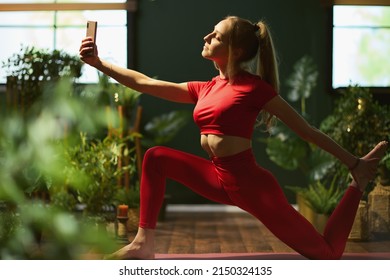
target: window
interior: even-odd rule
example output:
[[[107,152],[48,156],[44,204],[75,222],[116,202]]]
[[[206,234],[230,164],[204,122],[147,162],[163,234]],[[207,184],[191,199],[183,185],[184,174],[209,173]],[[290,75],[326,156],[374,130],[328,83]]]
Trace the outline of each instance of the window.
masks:
[[[4,38],[0,46],[0,62],[6,61],[13,54],[19,52],[22,46],[33,46],[45,49],[60,49],[77,56],[81,39],[85,36],[86,20],[98,20],[97,44],[102,57],[123,66],[127,66],[127,10],[135,10],[135,1],[117,0],[12,0],[0,1],[0,38]],[[97,71],[89,67],[84,67],[83,76],[78,81],[88,83],[97,81]],[[0,83],[5,83],[6,77],[2,74],[0,78]]]
[[[349,86],[347,85],[356,84],[364,87],[381,88],[390,87],[390,61],[388,58],[390,51],[390,6],[367,6],[335,5],[333,8],[333,38],[332,61],[332,89]]]

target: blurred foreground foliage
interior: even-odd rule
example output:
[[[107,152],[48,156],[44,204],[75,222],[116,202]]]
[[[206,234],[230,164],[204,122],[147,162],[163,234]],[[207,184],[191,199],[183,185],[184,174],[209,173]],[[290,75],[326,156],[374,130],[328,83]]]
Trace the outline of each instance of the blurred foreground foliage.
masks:
[[[70,149],[81,145],[80,131],[89,135],[99,134],[106,127],[107,113],[103,106],[94,101],[96,97],[76,91],[74,84],[71,79],[64,78],[59,82],[47,83],[40,99],[36,101],[27,113],[21,114],[16,111],[6,112],[0,112],[0,259],[81,259],[86,252],[103,253],[110,251],[114,248],[113,240],[103,231],[98,230],[101,218],[92,216],[86,217],[75,212],[72,206],[76,203],[66,190],[68,186],[81,192],[88,181],[93,179],[87,172],[75,168],[68,156]],[[48,201],[34,194],[41,192],[49,191],[57,190],[54,201]]]

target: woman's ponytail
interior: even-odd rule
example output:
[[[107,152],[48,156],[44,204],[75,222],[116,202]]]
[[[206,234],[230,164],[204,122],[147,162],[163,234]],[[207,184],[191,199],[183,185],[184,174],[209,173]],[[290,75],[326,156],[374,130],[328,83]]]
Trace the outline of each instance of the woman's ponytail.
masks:
[[[256,24],[259,28],[258,32],[259,40],[259,49],[257,65],[257,73],[261,78],[272,86],[277,93],[279,93],[280,88],[279,81],[279,75],[277,62],[275,49],[271,34],[267,25],[264,21],[261,21]],[[275,123],[275,118],[267,112],[263,111],[262,110],[261,114],[261,119],[260,123],[265,124],[268,132]]]
[[[267,82],[274,88],[276,92],[279,92],[279,76],[277,64],[276,54],[273,41],[268,27],[265,22],[261,21],[256,24],[259,26],[259,54],[257,68],[258,74],[261,78]]]

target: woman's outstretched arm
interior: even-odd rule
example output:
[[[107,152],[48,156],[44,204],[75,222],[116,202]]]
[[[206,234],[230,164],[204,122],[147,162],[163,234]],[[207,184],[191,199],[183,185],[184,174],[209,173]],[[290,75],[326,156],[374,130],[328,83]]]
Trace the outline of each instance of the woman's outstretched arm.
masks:
[[[99,58],[96,46],[91,38],[89,37],[83,39],[80,48],[79,53],[81,60],[116,80],[118,82],[128,87],[140,92],[171,101],[182,103],[194,103],[188,93],[187,83],[176,83],[158,80],[147,76],[139,72],[114,65],[111,63]]]
[[[330,137],[316,128],[312,126],[280,96],[276,96],[265,105],[263,109],[273,115],[274,115],[284,123],[305,141],[312,143],[334,156],[349,168],[355,180],[359,183],[362,178],[372,178],[375,176],[377,164],[377,160],[373,159],[368,160],[366,159],[356,157],[342,147]]]

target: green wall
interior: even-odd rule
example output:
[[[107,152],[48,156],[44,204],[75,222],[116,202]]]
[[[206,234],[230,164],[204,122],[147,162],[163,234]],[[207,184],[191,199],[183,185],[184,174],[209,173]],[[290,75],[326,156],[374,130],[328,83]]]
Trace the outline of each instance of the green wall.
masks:
[[[280,71],[282,87],[281,95],[285,96],[286,92],[285,81],[290,74],[295,62],[305,55],[311,55],[318,66],[320,74],[319,83],[316,91],[307,104],[309,115],[313,118],[315,126],[324,118],[331,108],[331,97],[326,91],[326,81],[329,38],[327,31],[327,11],[320,4],[320,0],[300,0],[296,1],[276,0],[271,1],[245,0],[238,1],[228,0],[140,0],[136,16],[135,53],[135,67],[143,73],[166,80],[178,82],[193,80],[207,80],[217,74],[211,62],[203,59],[201,55],[204,36],[213,29],[215,24],[227,15],[237,15],[254,21],[265,19],[269,24],[272,31],[280,62]],[[274,173],[282,186],[289,185],[303,185],[302,173],[284,171],[268,160],[264,150],[264,146],[258,142],[254,141],[253,145],[259,163]],[[199,144],[199,131],[192,121],[181,132],[168,146],[206,157]],[[178,109],[192,110],[193,106],[171,103],[143,95],[141,101],[145,109],[143,119],[147,120],[156,115]],[[172,203],[198,203],[209,202],[179,184],[169,181],[167,191],[172,197]],[[289,200],[294,203],[294,196],[286,191]],[[257,137],[262,134],[256,132]]]

